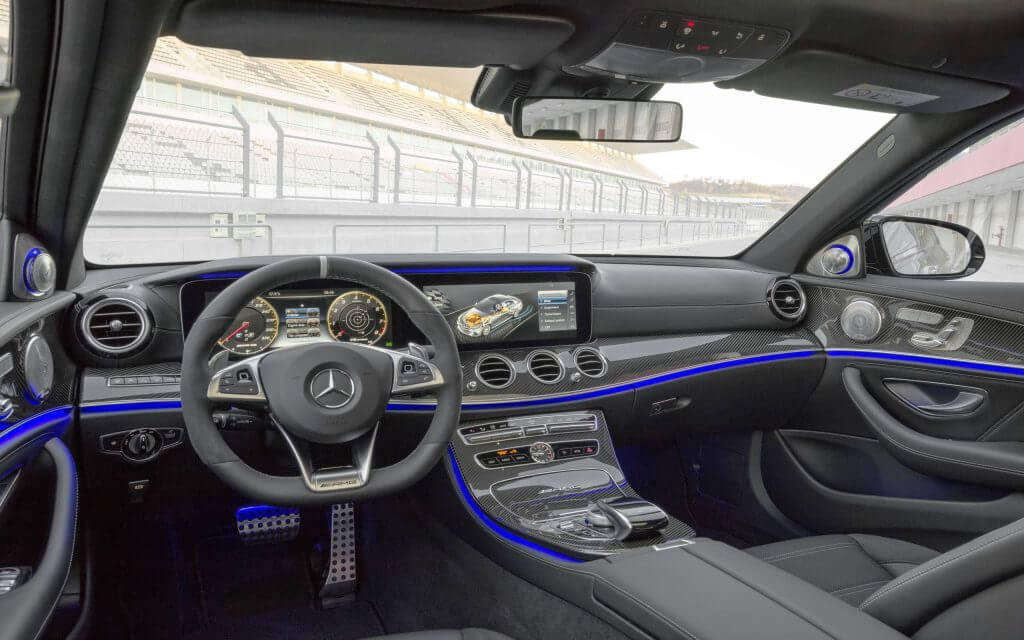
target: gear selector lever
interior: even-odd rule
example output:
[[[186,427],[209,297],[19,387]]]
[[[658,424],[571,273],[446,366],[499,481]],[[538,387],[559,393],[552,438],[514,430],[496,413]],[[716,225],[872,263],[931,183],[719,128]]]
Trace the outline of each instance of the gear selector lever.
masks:
[[[621,497],[617,498],[598,500],[591,504],[585,519],[588,525],[598,530],[609,530],[611,536],[618,540],[623,541],[652,535],[668,525],[668,517],[662,509],[650,502],[639,498]]]

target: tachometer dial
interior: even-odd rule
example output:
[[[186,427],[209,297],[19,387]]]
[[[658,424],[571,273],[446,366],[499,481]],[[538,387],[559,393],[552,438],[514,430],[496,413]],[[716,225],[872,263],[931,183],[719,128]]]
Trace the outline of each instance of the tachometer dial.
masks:
[[[279,318],[275,309],[263,297],[257,297],[252,300],[238,313],[225,333],[218,341],[219,345],[232,353],[240,355],[252,355],[263,351],[271,345],[278,335]]]
[[[376,344],[387,334],[389,319],[385,304],[378,297],[363,291],[349,291],[338,296],[329,307],[327,317],[329,330],[334,338],[340,341],[369,344]]]

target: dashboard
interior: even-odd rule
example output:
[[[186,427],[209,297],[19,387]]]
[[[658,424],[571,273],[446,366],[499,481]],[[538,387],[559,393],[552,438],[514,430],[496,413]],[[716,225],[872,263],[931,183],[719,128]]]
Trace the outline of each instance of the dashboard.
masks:
[[[582,273],[507,276],[500,274],[452,278],[452,274],[438,273],[408,276],[446,318],[461,349],[486,347],[585,342],[590,339],[589,279]],[[300,282],[259,294],[238,311],[236,317],[218,340],[218,346],[236,356],[251,356],[267,350],[320,342],[350,342],[390,348],[424,340],[422,335],[401,309],[381,293],[365,287],[339,281],[323,280]],[[206,305],[234,280],[226,278],[211,278],[187,281],[180,288],[181,325],[185,336]]]

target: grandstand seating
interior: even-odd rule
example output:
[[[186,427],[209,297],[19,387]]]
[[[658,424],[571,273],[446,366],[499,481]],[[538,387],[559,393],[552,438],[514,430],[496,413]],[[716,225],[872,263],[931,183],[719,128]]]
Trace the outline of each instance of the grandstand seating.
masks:
[[[318,110],[330,113],[333,104],[366,115],[369,120],[384,115],[389,118],[408,123],[410,130],[449,132],[478,139],[483,146],[515,149],[542,154],[553,163],[572,165],[633,177],[637,180],[655,183],[660,182],[657,176],[629,157],[594,145],[516,139],[502,119],[472,108],[453,106],[425,96],[373,78],[371,73],[359,74],[315,62],[253,58],[236,51],[194,47],[173,38],[165,37],[158,40],[149,71],[165,78],[169,76],[186,85],[193,83],[196,76],[205,76],[213,80],[221,79],[244,83],[258,93],[261,88],[325,102],[326,108]]]

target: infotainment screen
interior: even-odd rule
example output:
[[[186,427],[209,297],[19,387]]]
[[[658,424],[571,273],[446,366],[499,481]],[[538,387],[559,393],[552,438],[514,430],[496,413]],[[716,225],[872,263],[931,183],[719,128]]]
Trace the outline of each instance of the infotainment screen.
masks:
[[[423,286],[424,293],[447,319],[458,342],[462,344],[524,343],[578,338],[580,331],[580,321],[578,316],[576,282],[567,280],[556,282],[513,282],[478,284],[436,284]]]

